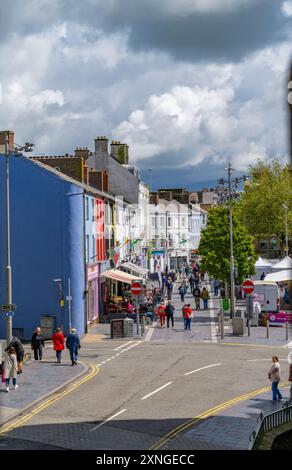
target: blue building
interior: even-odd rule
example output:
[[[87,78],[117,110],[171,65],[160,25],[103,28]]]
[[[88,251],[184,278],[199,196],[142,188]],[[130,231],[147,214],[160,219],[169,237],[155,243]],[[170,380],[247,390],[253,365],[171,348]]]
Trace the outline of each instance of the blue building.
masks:
[[[17,305],[13,323],[13,333],[24,339],[30,339],[34,328],[40,325],[43,317],[50,316],[55,320],[54,326],[62,326],[65,333],[68,333],[69,326],[68,291],[68,278],[71,282],[72,308],[72,326],[76,327],[80,334],[85,333],[87,320],[86,313],[86,255],[85,208],[85,191],[77,181],[51,168],[22,156],[18,157],[10,156],[10,194],[11,240],[12,292],[13,303]],[[6,263],[5,252],[6,248],[5,158],[0,154],[0,304],[6,304],[5,290],[6,286],[5,269]],[[5,338],[5,321],[2,316],[0,320],[0,337]]]

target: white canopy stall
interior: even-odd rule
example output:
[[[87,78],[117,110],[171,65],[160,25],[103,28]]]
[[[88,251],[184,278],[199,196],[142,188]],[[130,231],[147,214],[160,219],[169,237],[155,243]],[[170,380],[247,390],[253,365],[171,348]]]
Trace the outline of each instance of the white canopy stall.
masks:
[[[255,264],[255,267],[256,273],[252,278],[255,280],[260,280],[262,273],[268,274],[267,273],[271,272],[271,271],[273,264],[267,260],[263,259],[264,258],[259,257]]]

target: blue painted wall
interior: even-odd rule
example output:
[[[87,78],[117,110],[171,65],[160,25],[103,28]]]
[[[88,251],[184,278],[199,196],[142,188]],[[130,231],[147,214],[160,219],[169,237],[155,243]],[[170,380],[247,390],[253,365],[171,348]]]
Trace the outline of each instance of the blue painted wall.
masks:
[[[58,288],[53,279],[62,278],[63,298],[67,295],[67,279],[71,277],[72,313],[72,325],[82,334],[85,330],[85,313],[83,296],[85,288],[84,259],[83,189],[39,167],[32,161],[24,157],[10,157],[11,252],[13,302],[17,305],[16,313],[13,319],[13,328],[24,328],[24,338],[29,340],[35,327],[39,325],[41,316],[48,314],[56,315],[57,326],[63,323],[65,333],[68,333],[68,303],[66,299],[61,319],[61,310],[58,300]],[[5,292],[5,249],[6,245],[5,200],[5,159],[0,154],[0,304],[6,303]],[[0,318],[0,337],[5,338],[5,321]]]

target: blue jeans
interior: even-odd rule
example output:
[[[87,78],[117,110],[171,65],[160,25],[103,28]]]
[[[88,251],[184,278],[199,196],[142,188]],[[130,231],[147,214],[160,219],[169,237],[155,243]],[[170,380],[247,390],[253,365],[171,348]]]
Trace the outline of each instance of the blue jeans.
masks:
[[[61,362],[62,350],[57,351],[59,350],[57,350],[56,353],[57,361],[60,363]]]
[[[186,330],[190,330],[191,328],[190,329],[191,323],[191,318],[187,319],[189,318],[185,318],[185,328]]]
[[[272,389],[273,397],[273,401],[277,401],[277,399],[282,399],[282,397],[281,393],[278,388],[278,386],[279,382],[272,382]]]
[[[72,363],[77,362],[78,358],[78,348],[74,348],[70,349],[70,358],[72,362]]]
[[[8,377],[6,380],[5,378],[6,386],[7,387],[8,387],[10,382],[10,380]],[[17,385],[16,384],[16,378],[14,378],[12,379],[13,383],[13,386]]]
[[[208,299],[203,299],[204,309],[208,309]]]
[[[214,289],[215,296],[218,296],[219,287],[217,286],[215,286]]]

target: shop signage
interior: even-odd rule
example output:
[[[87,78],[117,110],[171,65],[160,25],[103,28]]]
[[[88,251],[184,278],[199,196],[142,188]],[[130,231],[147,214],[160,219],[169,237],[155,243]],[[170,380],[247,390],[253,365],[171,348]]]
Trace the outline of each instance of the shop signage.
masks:
[[[113,319],[115,320],[111,320],[111,338],[114,339],[119,338],[123,338],[124,336],[124,319]]]

